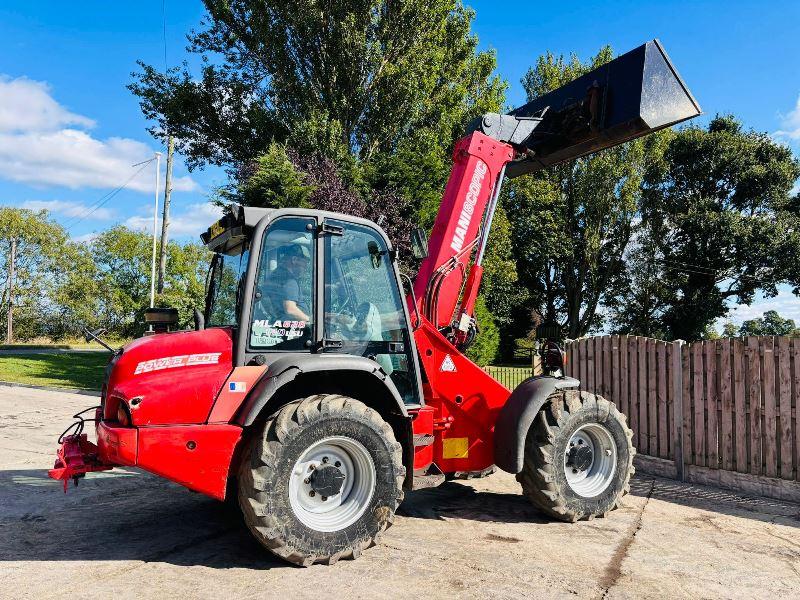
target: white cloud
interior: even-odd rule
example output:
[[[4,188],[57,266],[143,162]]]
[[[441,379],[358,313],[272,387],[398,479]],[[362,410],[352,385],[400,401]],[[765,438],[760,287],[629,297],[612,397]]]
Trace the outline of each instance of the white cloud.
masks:
[[[733,307],[726,319],[720,321],[730,320],[739,326],[744,321],[762,317],[764,312],[771,310],[777,311],[782,317],[793,319],[796,323],[800,324],[800,299],[796,296],[787,288],[782,288],[776,297],[756,300],[750,306],[744,305],[740,305]]]
[[[46,83],[34,81],[23,77],[12,79],[4,75],[0,75],[0,132],[51,131],[69,125],[76,125],[89,128],[94,126],[94,121],[86,117],[70,112],[55,101],[50,94],[50,88]]]
[[[197,238],[203,232],[214,222],[222,216],[222,212],[220,208],[209,203],[194,203],[189,205],[181,212],[170,216],[169,238],[186,235]],[[148,216],[137,216],[131,217],[124,222],[128,228],[152,232],[153,224],[152,215]]]
[[[46,210],[54,214],[59,214],[68,217],[84,217],[91,209],[85,204],[77,202],[55,200],[49,201],[31,200],[23,203],[22,208],[34,210]],[[106,220],[113,218],[114,214],[112,210],[108,208],[100,207],[93,210],[91,214],[93,219]]]
[[[131,165],[153,158],[153,151],[148,145],[133,139],[116,137],[97,139],[85,130],[95,124],[90,118],[70,112],[53,99],[47,84],[22,78],[16,79],[0,76],[0,176],[13,181],[39,186],[62,186],[74,189],[87,188],[113,189],[121,185],[138,170]],[[130,189],[152,194],[154,186],[154,167],[148,166],[126,186]],[[177,191],[193,191],[199,188],[189,176],[173,179],[173,189]]]
[[[794,141],[800,141],[800,97],[799,95],[794,109],[787,114],[781,116],[781,129],[775,132],[776,136]]]

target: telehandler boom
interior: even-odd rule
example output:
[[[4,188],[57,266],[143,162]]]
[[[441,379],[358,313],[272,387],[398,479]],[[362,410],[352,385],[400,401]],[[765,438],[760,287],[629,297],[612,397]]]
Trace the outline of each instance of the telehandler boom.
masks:
[[[488,113],[470,125],[468,135],[455,145],[452,170],[428,244],[421,230],[412,234],[415,255],[423,259],[415,281],[404,288],[392,243],[375,223],[350,216],[309,209],[268,209],[234,206],[200,237],[212,253],[204,312],[196,312],[194,331],[175,331],[177,311],[153,308],[145,317],[156,331],[112,353],[99,404],[90,420],[82,414],[59,440],[58,458],[49,476],[64,482],[118,466],[137,466],[219,500],[235,495],[252,534],[274,554],[300,566],[358,557],[391,523],[405,491],[434,486],[451,477],[485,476],[497,467],[515,475],[534,507],[556,519],[571,521],[607,515],[628,490],[634,452],[624,416],[607,399],[579,390],[579,381],[563,375],[563,354],[557,346],[558,331],[544,332],[543,375],[530,378],[509,391],[463,354],[477,334],[474,311],[489,234],[504,177],[515,177],[624,142],[701,114],[699,108],[658,41],[652,41],[506,115]],[[91,443],[82,429],[94,420],[98,443]]]

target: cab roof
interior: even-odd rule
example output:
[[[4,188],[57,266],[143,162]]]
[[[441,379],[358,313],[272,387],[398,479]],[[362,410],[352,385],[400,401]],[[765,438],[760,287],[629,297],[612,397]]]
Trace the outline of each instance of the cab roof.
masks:
[[[206,232],[201,234],[201,241],[209,250],[225,254],[234,253],[248,237],[259,221],[270,214],[274,209],[255,207],[247,207],[234,204],[227,207],[223,217],[211,225]]]

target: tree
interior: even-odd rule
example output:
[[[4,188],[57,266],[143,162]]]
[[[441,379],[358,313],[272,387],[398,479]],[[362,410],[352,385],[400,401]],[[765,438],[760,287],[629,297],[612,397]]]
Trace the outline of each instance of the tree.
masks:
[[[466,354],[471,360],[480,366],[485,366],[490,364],[496,359],[500,343],[500,334],[492,314],[487,308],[485,300],[483,296],[479,295],[476,301],[475,308],[475,317],[478,323],[479,333],[474,342],[467,350]]]
[[[800,211],[788,194],[800,174],[800,164],[789,148],[775,142],[766,134],[743,130],[739,122],[729,115],[713,119],[707,128],[687,127],[669,137],[664,151],[651,163],[643,182],[642,205],[642,229],[648,251],[635,257],[628,270],[629,280],[636,280],[636,270],[648,273],[648,279],[659,282],[651,291],[655,297],[647,301],[659,304],[658,325],[668,339],[701,339],[708,326],[727,314],[729,300],[748,305],[760,289],[767,297],[774,296],[780,283],[789,282],[799,293],[800,269],[795,258],[800,256]],[[623,310],[642,310],[642,302],[633,298],[626,304],[613,307],[618,320]]]
[[[723,338],[732,338],[737,337],[738,333],[738,329],[734,323],[728,320],[723,326],[723,330],[721,336]]]
[[[144,331],[143,312],[149,306],[150,270],[152,239],[147,233],[131,230],[124,226],[116,226],[100,234],[91,242],[91,250],[97,269],[97,281],[99,301],[98,311],[102,327],[114,334],[123,337],[139,336]],[[169,269],[166,274],[164,292],[156,298],[159,305],[170,306],[179,309],[179,325],[185,327],[192,321],[193,309],[202,307],[204,303],[205,276],[208,268],[209,254],[202,246],[190,243],[182,245],[171,241],[167,248]]]
[[[491,75],[495,67],[494,52],[476,52],[477,40],[469,29],[475,13],[456,0],[374,0],[366,2],[306,0],[290,3],[261,0],[204,0],[207,14],[200,29],[189,34],[189,51],[203,57],[202,75],[194,77],[186,63],[163,74],[143,63],[129,88],[139,97],[144,114],[157,122],[151,133],[163,139],[168,131],[177,137],[179,150],[187,157],[190,167],[208,163],[237,167],[264,152],[272,141],[288,141],[300,150],[313,149],[335,159],[343,152],[365,160],[382,150],[391,152],[407,139],[418,139],[422,131],[433,132],[450,143],[454,132],[486,104],[501,105],[505,84]]]
[[[656,271],[650,258],[655,251],[653,237],[640,225],[632,241],[631,247],[626,253],[623,260],[625,267],[612,281],[604,295],[603,303],[608,312],[608,323],[612,332],[664,339],[666,335],[662,321],[663,313],[669,307],[665,300],[666,294],[663,280],[656,276]]]
[[[13,326],[15,339],[25,340],[44,335],[58,337],[74,334],[79,330],[78,319],[91,312],[91,285],[80,285],[80,278],[92,269],[79,246],[70,241],[64,229],[49,217],[46,211],[35,211],[0,206],[0,270],[3,274],[2,281],[2,314],[5,319],[9,309],[9,262],[12,239],[15,243],[15,275],[13,285]]]
[[[496,63],[493,51],[480,52],[470,26],[475,14],[458,0],[415,0],[355,2],[348,0],[321,3],[315,0],[291,4],[251,0],[206,0],[207,16],[199,32],[189,35],[189,51],[205,58],[201,77],[194,77],[186,65],[163,74],[143,63],[129,88],[139,97],[144,114],[156,122],[150,133],[162,138],[171,132],[191,167],[208,163],[227,166],[233,180],[221,199],[262,206],[312,205],[378,220],[401,251],[407,248],[411,222],[431,227],[450,171],[452,146],[475,116],[502,110],[506,83],[493,74]],[[488,274],[484,294],[500,325],[508,323],[515,275],[509,248],[508,228],[496,227],[485,263]],[[503,257],[492,249],[503,248]]]
[[[527,305],[517,310],[516,331],[531,329],[531,314],[538,314],[543,320],[561,323],[565,336],[575,339],[600,326],[602,319],[597,309],[609,288],[623,269],[625,253],[634,232],[634,218],[637,213],[641,181],[646,168],[663,143],[663,134],[656,134],[513,181],[507,187],[505,205],[512,224],[514,249],[520,282],[530,293]],[[568,59],[548,53],[540,58],[522,80],[530,101],[613,59],[612,49],[606,47],[584,64],[574,54]]]
[[[284,145],[272,142],[264,153],[240,169],[238,176],[238,199],[243,205],[274,208],[295,207],[310,207],[309,198],[315,188],[307,182],[308,176],[296,166],[297,156],[293,154],[294,162],[290,158]]]
[[[763,317],[744,321],[739,329],[739,336],[758,336],[762,335],[773,336],[785,336],[800,337],[800,331],[797,327],[794,320],[781,317],[777,311],[770,310],[763,313]]]

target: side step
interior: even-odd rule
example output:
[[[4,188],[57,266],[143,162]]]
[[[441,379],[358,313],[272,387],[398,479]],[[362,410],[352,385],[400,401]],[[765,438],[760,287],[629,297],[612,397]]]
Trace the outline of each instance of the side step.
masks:
[[[425,433],[421,434],[413,434],[413,446],[416,448],[429,446],[433,444],[434,440],[434,435],[429,433]]]
[[[445,476],[444,474],[435,463],[431,463],[427,468],[414,471],[412,490],[417,490],[426,488],[437,487],[445,481]]]
[[[465,480],[479,478],[483,478],[488,476],[496,472],[496,467],[493,465],[489,467],[480,471],[458,471],[453,474],[453,479]]]

